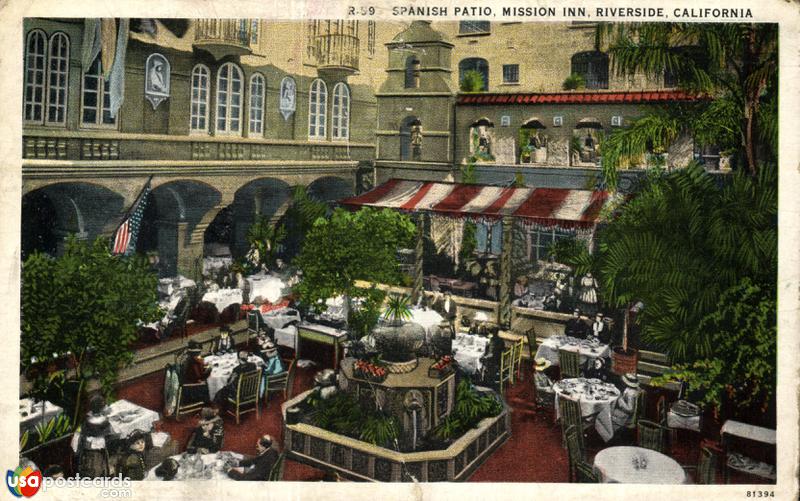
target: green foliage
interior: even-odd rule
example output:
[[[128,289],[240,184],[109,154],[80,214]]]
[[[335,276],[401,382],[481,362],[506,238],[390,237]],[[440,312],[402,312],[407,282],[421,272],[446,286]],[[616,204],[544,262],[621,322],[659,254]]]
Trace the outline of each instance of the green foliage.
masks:
[[[258,264],[272,267],[276,257],[276,252],[279,246],[285,239],[287,235],[287,231],[284,225],[276,225],[270,222],[270,219],[264,216],[259,216],[255,222],[248,230],[247,238],[250,248],[258,251]]]
[[[410,297],[406,295],[400,296],[393,295],[387,300],[386,307],[384,311],[384,317],[394,323],[401,323],[412,318],[412,315],[410,305]]]
[[[396,418],[387,415],[380,412],[366,414],[365,420],[360,425],[361,431],[359,435],[360,439],[377,446],[389,448],[399,436],[399,425]]]
[[[661,23],[628,23],[610,24],[600,23],[596,32],[598,46],[608,43],[614,71],[622,77],[642,73],[652,78],[661,78],[666,69],[676,76],[680,87],[691,92],[703,93],[714,99],[690,105],[667,105],[659,108],[660,122],[673,121],[669,127],[653,135],[654,140],[668,143],[684,133],[691,133],[697,142],[704,145],[718,145],[721,149],[736,148],[753,176],[760,164],[773,161],[777,156],[777,109],[778,57],[777,24]],[[643,153],[640,133],[627,133],[621,129],[614,133],[623,137],[605,146],[603,157],[605,173],[630,164]]]
[[[499,400],[492,394],[479,394],[467,379],[462,379],[456,389],[456,401],[454,411],[433,430],[433,435],[441,440],[450,440],[458,437],[479,424],[481,420],[499,415],[502,411],[503,407]]]
[[[525,188],[526,186],[524,177],[522,173],[518,171],[515,174],[513,186],[516,188]]]
[[[36,445],[44,444],[50,440],[60,438],[70,433],[71,425],[69,418],[66,415],[62,414],[57,417],[52,418],[46,421],[36,423],[34,430],[36,431],[38,441]],[[30,440],[25,437],[25,444]]]
[[[579,277],[591,272],[593,276],[598,276],[598,255],[590,253],[586,243],[573,238],[556,239],[550,247],[549,252],[554,257],[555,261],[568,265],[574,270],[574,274]]]
[[[318,218],[306,237],[301,253],[297,258],[297,264],[303,271],[303,279],[296,289],[304,303],[321,309],[320,301],[339,295],[353,297],[356,293],[355,281],[359,280],[396,285],[401,279],[396,253],[398,248],[409,248],[413,243],[415,226],[407,215],[387,209],[379,210],[366,208],[355,212],[349,212],[342,209],[335,210],[330,219]]]
[[[130,346],[136,340],[139,322],[150,322],[160,317],[157,302],[157,276],[151,272],[146,259],[140,256],[126,257],[110,255],[108,240],[99,238],[91,245],[71,237],[67,240],[64,255],[55,259],[40,253],[31,254],[23,263],[21,293],[22,311],[21,334],[21,363],[24,369],[30,367],[32,357],[41,362],[58,354],[73,353],[78,363],[78,377],[85,379],[93,374],[97,375],[106,393],[110,394],[120,366],[131,361],[133,356]],[[36,371],[37,379],[49,377],[45,371]],[[34,381],[34,386],[48,385],[49,381]]]
[[[578,74],[570,74],[564,81],[562,85],[563,90],[573,90],[584,89],[586,85],[585,79],[582,75]]]
[[[351,310],[350,315],[349,331],[357,338],[361,338],[371,333],[374,328],[377,324],[380,317],[382,305],[386,296],[384,292],[378,289],[374,285],[369,289],[358,289],[355,293],[355,297],[362,298],[360,306]]]
[[[710,343],[714,350],[706,356],[689,363],[674,366],[672,374],[654,380],[654,384],[663,384],[671,380],[686,380],[690,391],[696,391],[703,396],[700,403],[721,407],[726,396],[743,408],[759,406],[763,413],[774,394],[776,386],[775,372],[777,336],[776,313],[777,307],[774,289],[755,285],[750,279],[745,278],[722,294],[714,310],[703,318],[697,329],[711,333]]]
[[[671,173],[652,177],[637,196],[622,207],[617,216],[598,233],[599,277],[605,301],[619,308],[641,300],[646,308],[636,317],[642,326],[642,336],[650,345],[667,353],[677,362],[706,357],[716,349],[712,332],[698,327],[704,318],[716,310],[719,298],[725,290],[748,277],[755,283],[775,288],[777,273],[777,182],[775,169],[764,166],[755,179],[737,171],[721,189],[713,177],[697,165]]]
[[[21,435],[19,443],[19,449],[21,452],[26,450],[26,447],[29,441],[30,435],[30,434],[29,430],[27,430]]]
[[[464,74],[460,82],[460,90],[463,92],[480,92],[486,90],[483,76],[480,72],[473,70],[467,70]]]
[[[330,209],[327,203],[313,199],[309,194],[305,186],[298,186],[294,189],[291,205],[288,207],[283,219],[283,225],[287,231],[287,237],[284,241],[284,254],[288,253],[287,257],[293,257],[296,252],[301,248],[307,234],[318,219],[326,217],[329,213]]]
[[[343,435],[362,440],[381,447],[391,447],[399,435],[399,424],[395,418],[388,416],[378,409],[365,409],[362,404],[353,394],[346,392],[339,392],[324,400],[314,400],[313,425]]]

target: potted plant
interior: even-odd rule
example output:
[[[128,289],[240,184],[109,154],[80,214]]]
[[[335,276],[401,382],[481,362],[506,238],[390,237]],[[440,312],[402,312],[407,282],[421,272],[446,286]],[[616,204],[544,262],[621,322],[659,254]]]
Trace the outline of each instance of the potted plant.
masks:
[[[612,352],[612,369],[614,373],[621,375],[628,373],[636,373],[638,364],[638,350],[630,346],[630,318],[631,314],[637,314],[644,306],[642,302],[638,302],[633,305],[626,308],[624,313],[622,346],[616,346]]]
[[[570,74],[565,80],[562,85],[563,89],[571,91],[576,90],[584,89],[586,85],[586,82],[583,76],[579,74]]]
[[[416,352],[423,344],[425,337],[424,328],[418,324],[405,321],[411,318],[408,296],[394,296],[389,299],[385,310],[383,322],[375,329],[374,334],[375,340],[383,361],[386,365],[388,371],[392,373],[403,373],[410,372],[416,368],[418,363]]]

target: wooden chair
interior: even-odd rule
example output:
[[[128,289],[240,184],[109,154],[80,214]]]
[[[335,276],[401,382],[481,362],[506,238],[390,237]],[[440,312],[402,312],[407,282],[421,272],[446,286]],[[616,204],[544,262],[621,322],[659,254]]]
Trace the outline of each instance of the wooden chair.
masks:
[[[253,310],[247,311],[247,330],[249,337],[256,336],[258,335],[261,329],[262,325],[261,317],[259,312]]]
[[[528,348],[530,360],[533,363],[535,359],[535,355],[538,348],[538,345],[535,328],[530,328],[525,334],[527,338],[528,344]]]
[[[225,410],[229,414],[235,416],[237,425],[239,424],[241,415],[248,412],[255,411],[257,415],[257,419],[260,419],[259,397],[261,378],[261,370],[260,368],[248,373],[242,374],[239,378],[235,395],[232,399],[230,396],[227,400],[229,408]],[[252,408],[243,408],[250,407],[252,404]],[[233,406],[233,410],[229,409]]]
[[[669,406],[664,395],[661,395],[657,402],[657,414],[658,424],[668,432],[670,448],[671,446],[676,443],[676,438],[677,430],[669,427],[668,420],[669,410]]]
[[[513,356],[513,363],[514,365],[512,377],[512,385],[516,380],[523,381],[522,360],[523,351],[524,347],[524,337],[520,336],[518,340],[512,344]]]
[[[575,464],[575,468],[577,476],[577,483],[600,483],[599,475],[595,472],[593,467],[588,463],[584,461],[580,461]]]
[[[502,352],[501,357],[501,362],[498,377],[498,381],[501,395],[504,395],[504,386],[507,381],[513,384],[513,347]]]
[[[650,449],[662,453],[664,452],[664,428],[657,423],[643,419],[638,420],[638,445],[641,447]]]
[[[571,426],[576,426],[581,432],[591,426],[591,422],[582,418],[580,406],[578,402],[565,398],[558,398],[559,413],[562,430],[562,445],[566,448],[566,431]]]
[[[268,481],[281,481],[283,480],[285,464],[285,459],[286,453],[284,452],[279,455],[268,476]]]
[[[197,382],[199,383],[179,384],[177,392],[176,404],[174,418],[179,422],[182,415],[192,414],[199,411],[205,404],[204,399],[192,399],[187,401],[187,395],[197,390],[198,393],[208,389],[206,382]],[[179,380],[183,377],[182,373],[188,361],[188,354],[184,351],[175,355],[175,365]]]
[[[582,431],[580,425],[569,425],[564,432],[564,438],[566,445],[568,454],[569,474],[569,481],[571,482],[575,481],[576,475],[577,465],[585,462],[585,451],[583,443]]]
[[[561,379],[571,378],[581,377],[580,360],[580,355],[576,352],[559,349],[559,353],[560,375]]]
[[[289,367],[286,370],[278,374],[266,376],[266,386],[264,391],[263,404],[266,408],[268,404],[269,394],[273,392],[283,391],[284,399],[287,399],[291,390],[290,386],[293,385],[294,377],[296,370],[296,360],[292,359],[291,361],[283,361],[285,367]]]
[[[695,483],[709,485],[716,483],[717,455],[710,449],[706,447],[702,447],[700,453],[700,458],[698,464],[695,466],[683,466],[685,471],[695,471]]]

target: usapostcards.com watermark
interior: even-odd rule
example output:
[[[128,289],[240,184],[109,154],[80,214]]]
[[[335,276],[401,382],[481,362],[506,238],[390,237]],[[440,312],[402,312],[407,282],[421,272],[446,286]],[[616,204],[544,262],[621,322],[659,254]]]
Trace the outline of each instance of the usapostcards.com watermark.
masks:
[[[109,499],[128,498],[132,497],[131,485],[131,480],[119,474],[117,476],[109,478],[99,478],[81,477],[77,473],[75,477],[63,478],[43,478],[43,491],[54,488],[101,488],[100,497]]]
[[[32,497],[41,489],[44,493],[49,490],[78,488],[87,489],[101,489],[98,496],[105,499],[132,498],[131,479],[120,475],[109,478],[102,478],[82,477],[78,474],[74,477],[42,478],[37,471],[26,476],[9,475],[7,479],[8,486],[11,493],[18,497]]]

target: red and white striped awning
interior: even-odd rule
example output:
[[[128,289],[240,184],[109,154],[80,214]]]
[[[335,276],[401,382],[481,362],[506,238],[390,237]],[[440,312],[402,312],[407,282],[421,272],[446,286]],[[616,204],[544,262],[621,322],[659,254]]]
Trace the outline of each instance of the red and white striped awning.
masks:
[[[341,200],[340,204],[348,206],[365,206],[389,208],[417,212],[423,211],[449,215],[482,218],[497,218],[508,216],[519,218],[544,226],[557,226],[565,228],[588,228],[595,225],[603,208],[610,200],[609,193],[604,191],[578,190],[550,188],[521,188],[392,179],[362,195]]]

